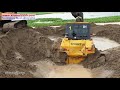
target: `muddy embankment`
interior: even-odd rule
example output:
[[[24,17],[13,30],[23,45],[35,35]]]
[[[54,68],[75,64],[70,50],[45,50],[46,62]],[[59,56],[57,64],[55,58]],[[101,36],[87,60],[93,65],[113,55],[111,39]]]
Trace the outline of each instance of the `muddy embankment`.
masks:
[[[100,69],[99,75],[101,71],[102,72],[105,74],[108,73],[112,73],[111,76],[108,77],[116,78],[120,78],[120,46],[113,48],[111,48],[102,52],[103,54],[104,52],[105,58],[106,59],[102,58],[96,59],[98,58],[96,54],[95,57],[89,60],[83,61],[83,63],[84,67],[92,69],[93,71],[94,72],[98,70],[99,71]],[[92,31],[94,32],[95,31],[96,36],[100,37],[104,37],[109,39],[115,41],[120,44],[120,25],[105,25],[103,26],[96,26],[92,27]],[[104,46],[104,41],[103,44]]]
[[[25,28],[27,29],[15,29],[11,30],[5,34],[1,35],[0,38],[0,77],[33,77],[33,75],[29,72],[32,71],[36,71],[36,67],[29,64],[29,62],[37,61],[39,60],[43,60],[50,57],[51,47],[52,49],[52,44],[53,42],[49,39],[38,32],[31,29]]]

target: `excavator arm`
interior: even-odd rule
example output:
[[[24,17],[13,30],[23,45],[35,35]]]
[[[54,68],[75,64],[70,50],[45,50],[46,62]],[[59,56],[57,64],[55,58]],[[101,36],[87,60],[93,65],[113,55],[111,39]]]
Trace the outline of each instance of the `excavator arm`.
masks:
[[[71,12],[72,15],[76,18],[76,22],[83,22],[84,20],[83,16],[83,12]]]

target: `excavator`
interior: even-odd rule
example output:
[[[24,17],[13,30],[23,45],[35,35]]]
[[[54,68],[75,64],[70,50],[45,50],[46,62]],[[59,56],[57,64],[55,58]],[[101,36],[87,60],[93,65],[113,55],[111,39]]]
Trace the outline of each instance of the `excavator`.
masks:
[[[17,12],[0,12],[0,31],[5,32],[9,31],[10,28],[22,28],[27,27],[27,21],[25,20],[18,20],[14,21],[10,20],[2,20],[1,16],[3,16],[1,15],[6,13],[9,14],[17,14]]]
[[[77,64],[81,62],[86,59],[87,56],[95,53],[96,51],[96,49],[92,39],[91,40],[90,29],[90,23],[86,22],[84,22],[83,17],[83,13],[81,12],[71,12],[72,14],[76,19],[76,21],[75,22],[67,23],[66,28],[65,35],[60,45],[60,57],[64,56],[65,58],[65,60],[64,60],[66,64]]]

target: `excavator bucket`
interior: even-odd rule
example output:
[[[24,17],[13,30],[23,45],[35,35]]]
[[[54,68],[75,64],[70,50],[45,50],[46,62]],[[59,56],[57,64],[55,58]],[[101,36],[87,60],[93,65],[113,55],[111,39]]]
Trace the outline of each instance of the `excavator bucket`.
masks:
[[[15,21],[3,19],[2,16],[2,15],[6,14],[4,15],[9,14],[16,14],[18,12],[0,12],[0,30],[4,32],[6,32],[10,30],[8,29],[15,28],[22,28],[27,27],[27,21],[25,20],[19,20]]]
[[[76,18],[76,22],[83,22],[84,21],[83,16],[83,12],[71,12],[72,15]]]
[[[21,21],[16,21],[5,23],[2,28],[3,28],[3,32],[6,32],[10,30],[8,29],[15,28],[22,28],[27,27],[27,21],[25,20],[19,20]]]
[[[22,28],[27,26],[27,21],[26,20],[22,20],[20,21],[10,22],[3,25],[3,29],[12,28]]]

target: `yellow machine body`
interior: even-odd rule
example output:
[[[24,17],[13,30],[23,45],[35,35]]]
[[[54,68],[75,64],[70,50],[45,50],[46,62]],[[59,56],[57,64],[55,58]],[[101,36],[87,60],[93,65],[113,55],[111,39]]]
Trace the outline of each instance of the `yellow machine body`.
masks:
[[[66,63],[71,64],[75,64],[79,63],[84,60],[87,56],[88,54],[92,54],[95,53],[95,48],[92,40],[68,40],[68,38],[63,38],[61,45],[61,52],[63,52],[67,53],[68,57],[67,58]]]
[[[89,54],[94,54],[95,52],[95,47],[92,39],[80,39],[76,40],[74,39],[70,39],[66,37],[65,36],[62,40],[60,48],[61,52],[65,52],[67,55],[66,63],[69,64],[77,64],[84,60]],[[80,22],[79,24],[81,24]]]

